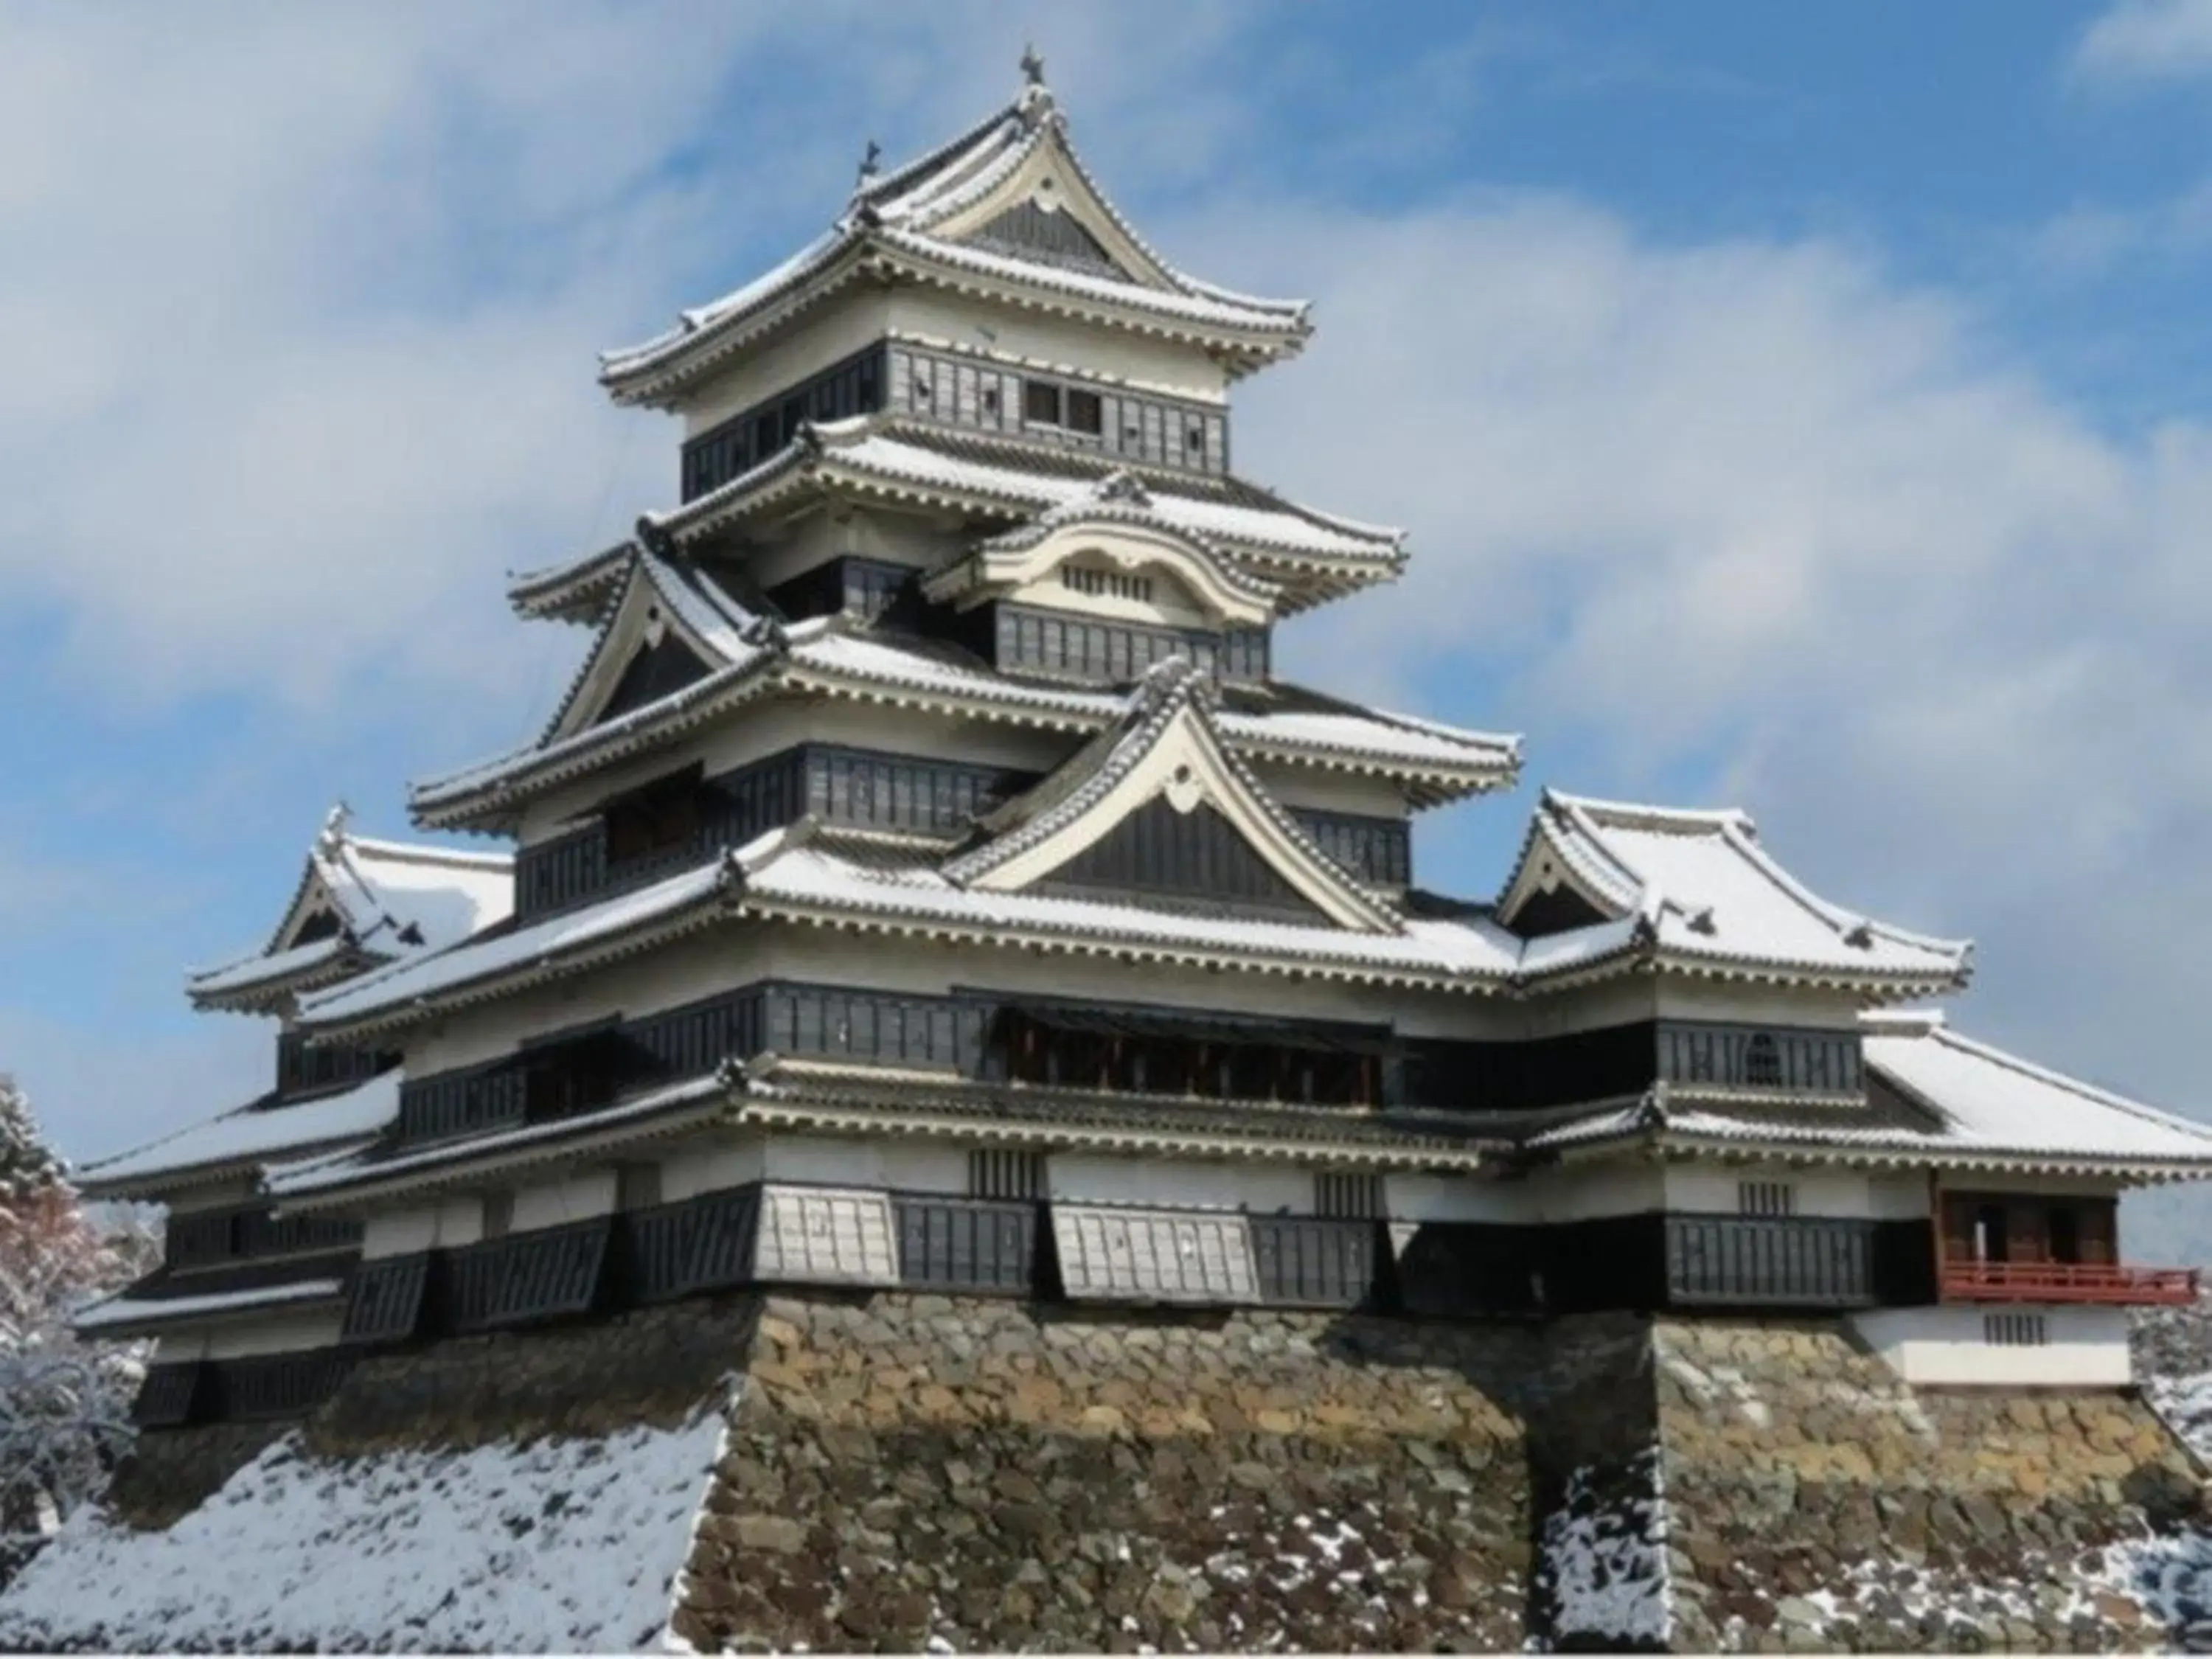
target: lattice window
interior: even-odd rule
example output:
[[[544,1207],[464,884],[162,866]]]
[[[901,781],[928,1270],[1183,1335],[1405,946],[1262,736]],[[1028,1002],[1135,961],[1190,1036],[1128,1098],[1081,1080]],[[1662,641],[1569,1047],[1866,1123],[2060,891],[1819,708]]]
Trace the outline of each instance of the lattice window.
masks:
[[[1747,1086],[1779,1088],[1784,1081],[1779,1046],[1771,1034],[1759,1031],[1751,1036],[1747,1042],[1743,1061],[1745,1083]]]
[[[1091,595],[1116,598],[1142,603],[1151,603],[1154,593],[1152,578],[1094,568],[1064,565],[1059,569],[1062,585],[1074,591]]]
[[[1987,1346],[2045,1346],[2049,1341],[2046,1317],[2039,1313],[2010,1312],[1992,1312],[1984,1315],[1984,1340]]]
[[[969,1153],[968,1194],[972,1197],[1032,1200],[1042,1200],[1048,1194],[1046,1157],[1042,1152],[1006,1149],[978,1149]]]
[[[1738,1210],[1741,1215],[1760,1217],[1788,1217],[1796,1213],[1796,1192],[1793,1182],[1769,1181],[1742,1181],[1738,1183]]]
[[[1315,1206],[1317,1215],[1332,1218],[1367,1219],[1378,1218],[1384,1214],[1383,1178],[1380,1174],[1329,1171],[1315,1175]]]

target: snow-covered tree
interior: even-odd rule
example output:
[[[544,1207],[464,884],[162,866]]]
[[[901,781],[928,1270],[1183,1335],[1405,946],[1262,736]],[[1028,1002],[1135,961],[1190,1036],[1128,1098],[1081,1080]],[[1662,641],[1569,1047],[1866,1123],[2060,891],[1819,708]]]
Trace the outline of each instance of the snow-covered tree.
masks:
[[[70,1316],[85,1302],[117,1286],[144,1264],[143,1236],[115,1237],[94,1224],[66,1177],[65,1168],[41,1136],[27,1101],[10,1080],[0,1076],[0,1583],[3,1583],[69,1511],[95,1493],[131,1438],[129,1405],[143,1373],[143,1356],[135,1346],[94,1346],[80,1341],[69,1327]]]

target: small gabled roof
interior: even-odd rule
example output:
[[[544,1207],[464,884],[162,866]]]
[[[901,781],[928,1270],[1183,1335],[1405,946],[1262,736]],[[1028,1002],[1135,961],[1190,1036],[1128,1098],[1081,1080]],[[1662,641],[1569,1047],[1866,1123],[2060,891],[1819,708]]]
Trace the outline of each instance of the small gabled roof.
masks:
[[[1151,802],[1164,798],[1178,814],[1207,805],[1218,813],[1290,889],[1337,926],[1367,933],[1401,933],[1402,919],[1332,863],[1222,743],[1213,720],[1213,683],[1187,659],[1177,655],[1152,668],[1131,696],[1123,719],[1030,791],[1004,804],[981,822],[988,838],[945,863],[943,872],[958,886],[993,891],[1018,890],[1054,872]]]
[[[1243,568],[1201,533],[1172,522],[1158,512],[1145,484],[1126,468],[1109,474],[1079,495],[978,544],[967,556],[951,562],[924,577],[921,591],[933,601],[967,605],[1037,580],[1069,554],[1098,550],[1124,570],[1155,566],[1166,569],[1200,606],[1224,624],[1257,625],[1270,619],[1285,595],[1284,586]]]
[[[1087,501],[1108,477],[1127,469],[1113,457],[1058,449],[1043,457],[1019,439],[946,429],[896,413],[874,413],[802,426],[778,453],[678,507],[646,515],[641,525],[687,547],[727,526],[764,514],[781,518],[812,501],[868,501],[946,509],[1006,521],[1011,529],[1042,513]],[[1279,608],[1286,615],[1400,575],[1407,561],[1403,532],[1309,508],[1243,479],[1152,473],[1146,483],[1149,511],[1158,525],[1200,539],[1284,589]],[[550,592],[565,592],[580,566],[532,578]]]
[[[1158,255],[1103,193],[1070,143],[1066,117],[1045,86],[1033,82],[1012,101],[955,139],[886,173],[866,169],[836,221],[793,257],[734,291],[679,314],[677,327],[641,344],[602,354],[601,380],[618,402],[665,405],[713,365],[818,300],[863,276],[897,277],[986,294],[1012,291],[1026,306],[1093,319],[1211,348],[1237,373],[1297,351],[1310,330],[1305,302],[1244,295],[1184,275]],[[1080,259],[1055,255],[1044,242],[1007,237],[1002,228],[1024,216],[1067,233],[1058,240],[1091,251]]]
[[[1759,844],[1753,820],[1742,811],[1675,809],[1578,797],[1547,788],[1540,798],[1518,861],[1495,910],[1500,922],[1516,927],[1540,896],[1571,891],[1598,918],[1633,921],[1654,957],[1686,966],[1718,963],[1780,965],[1936,991],[1962,985],[1970,972],[1972,945],[1921,935],[1850,912],[1816,896],[1778,865]]]
[[[313,842],[284,915],[260,951],[187,976],[187,994],[198,1008],[271,1012],[301,992],[328,985],[372,964],[443,946],[504,918],[512,908],[512,860],[505,855],[362,838],[348,830],[349,810],[334,806]]]

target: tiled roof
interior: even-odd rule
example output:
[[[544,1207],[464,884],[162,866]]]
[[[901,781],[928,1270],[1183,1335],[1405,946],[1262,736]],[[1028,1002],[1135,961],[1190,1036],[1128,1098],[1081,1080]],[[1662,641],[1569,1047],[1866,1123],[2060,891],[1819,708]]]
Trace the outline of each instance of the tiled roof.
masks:
[[[124,1153],[88,1164],[76,1174],[80,1186],[90,1196],[150,1194],[191,1182],[217,1178],[228,1172],[258,1170],[270,1163],[366,1142],[386,1129],[398,1115],[399,1075],[395,1069],[352,1088],[288,1105],[256,1105],[224,1113]]]
[[[1035,302],[1091,311],[1152,331],[1231,341],[1261,361],[1297,349],[1309,330],[1304,302],[1248,296],[1188,276],[1160,258],[1107,198],[1066,141],[1066,121],[1048,90],[1031,85],[1014,101],[951,142],[886,174],[864,178],[833,224],[791,258],[731,293],[680,313],[677,327],[639,345],[602,354],[602,380],[625,401],[650,401],[663,396],[861,262],[905,267],[915,276],[1014,287]],[[953,216],[981,202],[1044,148],[1052,147],[1146,268],[1125,277],[1025,258],[952,240],[941,233]]]
[[[676,613],[703,612],[697,633],[714,667],[706,677],[620,716],[414,785],[410,808],[424,824],[467,823],[502,810],[527,793],[668,742],[736,704],[785,690],[879,698],[1071,731],[1098,731],[1121,720],[1129,694],[1023,679],[999,673],[964,651],[937,642],[858,629],[846,618],[817,618],[784,627],[752,617],[697,568],[635,555],[628,580],[645,580]],[[1291,685],[1226,690],[1217,725],[1224,739],[1242,757],[1405,778],[1420,805],[1508,783],[1518,770],[1519,739],[1363,709]]]
[[[1963,983],[1970,970],[1971,945],[1922,935],[1848,911],[1821,898],[1783,869],[1760,845],[1749,815],[1735,811],[1693,811],[1595,800],[1545,790],[1498,913],[1510,926],[1547,872],[1579,889],[1601,912],[1638,922],[1658,951],[1680,963],[1779,964],[1826,968],[1852,977],[1892,976],[1942,987]]]
[[[1940,1014],[1920,1012],[1863,1016],[1870,1085],[1865,1103],[1812,1109],[1777,1103],[1705,1101],[1661,1087],[1642,1100],[1571,1116],[1529,1137],[1531,1152],[1603,1151],[1625,1142],[1679,1148],[1770,1149],[1778,1155],[1904,1165],[2115,1175],[2136,1180],[2212,1176],[2212,1127],[2169,1115],[2039,1066],[1950,1030]]]
[[[325,985],[368,964],[443,948],[506,917],[512,907],[512,859],[507,855],[375,840],[350,833],[343,807],[335,810],[311,846],[292,898],[273,935],[258,952],[187,975],[187,994],[201,1007],[260,1008],[273,998]],[[333,913],[337,933],[297,945],[286,943],[305,916],[324,908]]]

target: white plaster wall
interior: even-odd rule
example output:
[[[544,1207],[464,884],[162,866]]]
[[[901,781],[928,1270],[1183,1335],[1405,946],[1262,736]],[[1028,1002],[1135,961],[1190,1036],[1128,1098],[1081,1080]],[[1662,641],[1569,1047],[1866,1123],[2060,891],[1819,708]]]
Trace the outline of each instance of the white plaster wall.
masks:
[[[765,1167],[763,1143],[758,1137],[719,1139],[679,1149],[661,1161],[659,1180],[662,1201],[672,1202],[763,1180]]]
[[[1214,403],[1226,403],[1228,380],[1221,367],[1201,349],[1147,337],[1087,322],[1030,313],[952,294],[902,287],[890,295],[890,326],[922,342],[988,349],[994,359],[1014,365],[1117,378],[1134,387]]]
[[[1868,1176],[1869,1213],[1878,1219],[1893,1220],[1925,1219],[1932,1214],[1929,1182],[1923,1171],[1877,1172]]]
[[[207,1340],[204,1330],[166,1334],[157,1339],[150,1364],[191,1364],[206,1358]]]
[[[965,1192],[967,1175],[965,1150],[960,1147],[777,1134],[768,1139],[763,1149],[764,1176],[769,1180],[790,1183],[951,1194]]]
[[[1730,981],[1662,975],[1655,980],[1656,1012],[1662,1018],[1733,1023],[1765,1024],[1814,1028],[1858,1029],[1858,1000],[1852,994],[1799,987],[1741,984]]]
[[[808,311],[805,321],[767,345],[741,350],[691,393],[681,410],[686,440],[858,351],[885,333],[890,314],[887,295],[872,284],[860,283]]]
[[[617,1206],[617,1171],[610,1167],[583,1170],[550,1181],[515,1189],[509,1229],[518,1232],[556,1226],[613,1212]]]
[[[368,1215],[364,1221],[363,1260],[416,1253],[433,1248],[452,1248],[478,1242],[483,1237],[483,1203],[479,1195],[465,1194],[447,1197],[434,1203]]]
[[[1386,779],[1264,761],[1248,761],[1248,765],[1267,792],[1283,805],[1381,817],[1407,818],[1412,810],[1400,786]]]
[[[1796,1188],[1796,1214],[1838,1218],[1869,1218],[1877,1214],[1869,1178],[1860,1171],[1771,1163],[1723,1164],[1680,1161],[1665,1166],[1666,1207],[1679,1212],[1736,1213],[1738,1209],[1740,1182],[1781,1182]]]
[[[1241,1210],[1256,1213],[1312,1213],[1316,1194],[1311,1169],[1184,1160],[1125,1158],[1056,1152],[1048,1162],[1048,1194],[1054,1202],[1104,1205],[1144,1205],[1171,1210]]]
[[[343,1316],[342,1311],[335,1310],[314,1315],[300,1315],[263,1321],[226,1322],[207,1331],[203,1358],[216,1360],[295,1352],[334,1346],[341,1340]]]
[[[1517,1224],[1531,1218],[1530,1181],[1505,1182],[1479,1177],[1392,1172],[1385,1176],[1386,1211],[1391,1219],[1414,1222],[1461,1221]]]
[[[1985,1340],[1984,1314],[1996,1310],[1969,1305],[1947,1305],[1929,1308],[1878,1310],[1850,1316],[1859,1336],[1905,1381],[1917,1385],[2111,1388],[2126,1386],[2132,1381],[2126,1310],[2108,1307],[2004,1308],[2002,1311],[2041,1313],[2050,1341],[2040,1346],[1992,1345]]]

